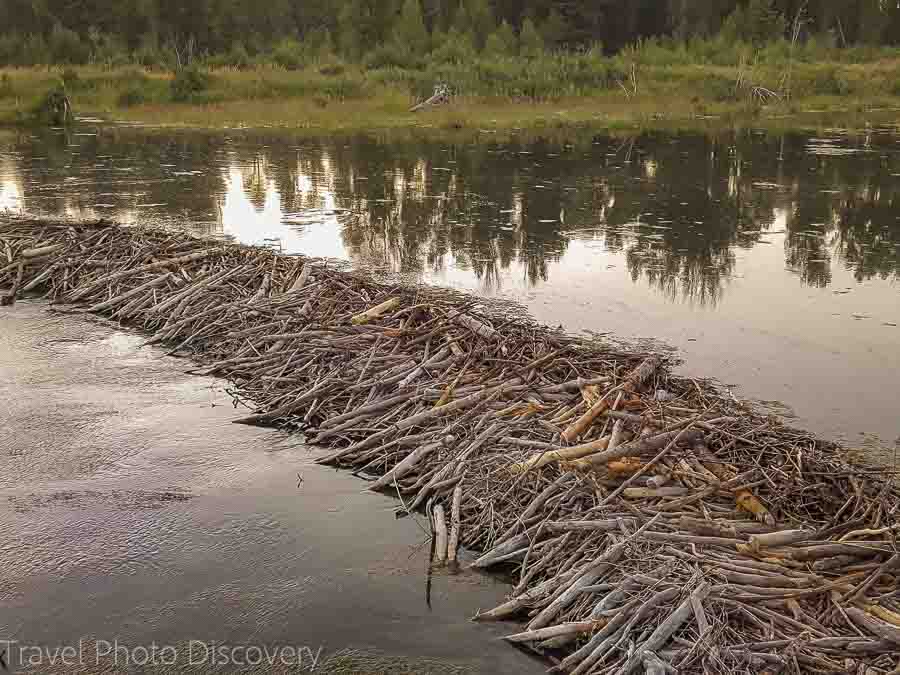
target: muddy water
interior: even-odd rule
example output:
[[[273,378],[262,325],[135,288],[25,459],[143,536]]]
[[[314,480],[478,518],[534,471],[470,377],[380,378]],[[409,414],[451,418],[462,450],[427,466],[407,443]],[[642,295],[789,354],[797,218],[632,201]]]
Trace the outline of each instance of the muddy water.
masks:
[[[821,435],[842,438],[851,445],[890,448],[900,433],[896,402],[900,393],[900,137],[886,131],[775,136],[753,133],[573,137],[567,140],[469,144],[401,143],[364,138],[308,140],[268,134],[168,132],[84,125],[75,132],[0,136],[0,208],[77,216],[106,216],[127,221],[191,219],[196,230],[307,253],[335,257],[420,280],[520,299],[538,319],[570,329],[661,341],[679,350],[689,374],[714,377]]]
[[[412,519],[395,520],[393,499],[364,492],[361,480],[312,464],[312,453],[296,439],[276,432],[229,424],[236,414],[220,380],[184,375],[187,364],[153,348],[140,348],[141,337],[84,316],[53,314],[42,303],[26,302],[0,309],[0,639],[51,649],[85,641],[82,673],[104,672],[113,657],[96,658],[114,639],[131,650],[143,645],[175,645],[179,651],[173,672],[229,672],[204,660],[207,644],[308,648],[330,663],[393,663],[393,672],[542,673],[543,667],[497,640],[497,629],[468,622],[475,610],[499,603],[506,586],[481,574],[436,575],[426,603],[427,538]],[[384,672],[377,667],[342,670],[335,665],[335,672]],[[36,672],[70,672],[49,667],[46,658]],[[120,653],[120,671],[130,657]]]

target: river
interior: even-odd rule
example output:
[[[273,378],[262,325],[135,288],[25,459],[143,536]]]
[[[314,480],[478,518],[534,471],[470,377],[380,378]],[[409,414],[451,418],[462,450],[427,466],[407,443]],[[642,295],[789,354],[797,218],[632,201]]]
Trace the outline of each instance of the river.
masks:
[[[50,651],[83,644],[72,661],[85,673],[141,671],[139,648],[153,644],[176,648],[178,669],[159,668],[158,672],[231,672],[209,645],[306,649],[333,667],[315,672],[403,673],[541,673],[544,666],[497,640],[503,629],[469,622],[476,610],[501,603],[508,588],[502,581],[472,572],[434,574],[428,591],[428,535],[414,519],[394,520],[395,500],[364,491],[365,483],[350,475],[314,464],[311,450],[290,435],[229,423],[236,415],[223,381],[183,374],[190,365],[155,348],[140,348],[142,337],[90,317],[50,312],[43,302],[22,302],[0,309],[0,429],[0,652],[6,640],[17,640],[18,665],[29,665],[33,646]],[[283,672],[307,672],[313,661],[306,651],[302,668],[283,668]],[[52,669],[44,656],[35,672],[74,672]],[[116,665],[115,641],[124,648]],[[292,656],[281,666],[299,664]]]
[[[310,139],[273,132],[194,132],[84,123],[71,131],[0,133],[0,210],[137,222],[179,223],[201,233],[346,261],[360,268],[520,301],[537,319],[566,329],[654,342],[683,358],[682,373],[714,378],[793,423],[871,454],[887,456],[900,435],[900,138],[889,130],[773,135],[753,132],[597,136],[460,143],[365,137]],[[139,337],[82,316],[58,315],[30,301],[0,313],[0,392],[8,404],[0,447],[6,467],[1,478],[2,633],[56,645],[81,635],[119,634],[133,642],[195,638],[349,648],[484,672],[537,672],[538,664],[497,642],[491,627],[473,627],[464,619],[504,595],[503,585],[478,575],[435,576],[430,609],[425,601],[426,537],[412,520],[394,521],[390,499],[363,493],[359,480],[313,466],[308,448],[286,436],[227,424],[234,414],[221,382],[182,375],[184,364],[139,346]]]
[[[717,379],[817,433],[856,446],[890,447],[900,434],[897,406],[900,366],[900,137],[889,132],[767,135],[750,130],[713,135],[652,133],[621,137],[573,135],[569,140],[496,143],[487,135],[478,143],[458,144],[359,137],[313,140],[270,132],[198,132],[83,125],[75,131],[0,136],[0,209],[141,221],[189,222],[197,231],[230,235],[241,241],[351,261],[355,265],[404,274],[409,280],[457,287],[519,300],[540,320],[572,330],[659,341],[678,350],[688,374]]]

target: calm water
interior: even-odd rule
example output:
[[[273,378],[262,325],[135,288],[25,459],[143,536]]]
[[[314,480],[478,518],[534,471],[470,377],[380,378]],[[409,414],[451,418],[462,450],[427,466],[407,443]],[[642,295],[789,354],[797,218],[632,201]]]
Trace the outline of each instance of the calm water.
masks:
[[[646,134],[630,138],[574,137],[567,142],[461,144],[383,142],[369,138],[313,140],[238,132],[209,134],[84,126],[73,134],[0,136],[0,208],[76,216],[105,216],[126,221],[191,219],[204,231],[401,273],[418,280],[519,299],[538,319],[567,328],[658,340],[677,348],[685,359],[684,372],[717,378],[821,434],[890,447],[900,434],[900,282],[900,137],[886,133],[769,136],[752,132],[714,136]]]
[[[469,622],[476,610],[501,603],[508,586],[484,575],[435,573],[427,603],[428,537],[412,519],[394,520],[395,499],[363,491],[366,485],[354,476],[314,464],[312,452],[291,436],[229,423],[236,415],[222,381],[184,374],[187,364],[154,348],[139,348],[144,338],[90,317],[52,314],[42,302],[22,302],[0,309],[0,653],[8,640],[19,640],[29,664],[35,646],[51,651],[84,640],[84,652],[69,659],[84,668],[50,668],[46,659],[34,673],[232,673],[231,668],[210,665],[204,645],[300,647],[321,655],[320,664],[347,650],[405,665],[401,672],[448,675],[544,673],[544,666],[498,640],[505,628]],[[126,653],[112,669],[112,656],[98,661],[92,648],[97,640],[131,649],[152,644],[177,648],[175,668],[129,668]],[[307,655],[302,667],[258,668],[252,672],[309,672],[313,657]],[[384,668],[340,670],[344,673],[389,672]],[[4,659],[14,673],[20,663],[7,652]]]

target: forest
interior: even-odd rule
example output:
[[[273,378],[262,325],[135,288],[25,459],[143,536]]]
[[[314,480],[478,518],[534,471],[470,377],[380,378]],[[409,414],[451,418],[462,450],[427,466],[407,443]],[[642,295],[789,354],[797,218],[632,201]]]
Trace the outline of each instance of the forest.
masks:
[[[900,43],[900,5],[894,0],[557,0],[270,0],[263,3],[243,0],[1,0],[0,11],[0,65],[74,64],[172,66],[203,58],[208,64],[247,67],[260,62],[271,62],[291,69],[325,57],[363,63],[371,67],[396,66],[411,67],[430,59],[463,59],[475,53],[526,55],[549,51],[599,51],[606,55],[648,40],[686,44],[702,41],[759,45],[782,40],[812,42],[832,49],[889,46]]]

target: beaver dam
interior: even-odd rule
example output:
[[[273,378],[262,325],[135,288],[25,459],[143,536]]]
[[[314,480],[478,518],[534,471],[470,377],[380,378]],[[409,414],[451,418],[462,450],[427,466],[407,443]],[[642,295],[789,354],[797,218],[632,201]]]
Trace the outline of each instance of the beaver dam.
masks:
[[[899,493],[891,473],[850,464],[841,448],[757,414],[706,381],[675,377],[667,359],[536,325],[514,307],[475,300],[451,291],[378,281],[323,261],[155,229],[10,219],[0,222],[0,277],[5,303],[35,293],[148,331],[149,341],[195,360],[196,372],[229,378],[235,403],[250,407],[239,423],[296,429],[329,453],[319,460],[371,479],[371,489],[398,493],[404,512],[425,511],[433,527],[433,563],[455,565],[462,547],[478,554],[471,567],[512,573],[514,586],[507,603],[477,613],[476,620],[521,622],[507,640],[537,651],[565,673],[894,673],[900,657],[900,554],[897,547]]]

